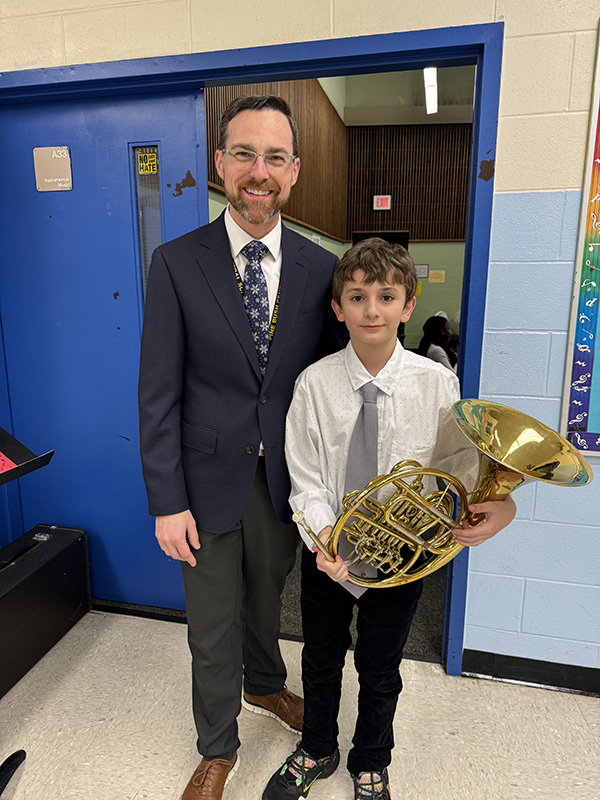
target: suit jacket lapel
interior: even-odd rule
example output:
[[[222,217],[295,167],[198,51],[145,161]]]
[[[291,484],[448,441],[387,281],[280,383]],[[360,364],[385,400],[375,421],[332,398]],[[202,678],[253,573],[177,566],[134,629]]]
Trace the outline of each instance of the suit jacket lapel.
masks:
[[[223,217],[222,216],[207,228],[207,235],[201,240],[197,261],[206,278],[208,285],[240,343],[258,377],[262,378],[255,347],[242,297],[234,276],[233,262]]]
[[[303,296],[308,273],[307,257],[302,254],[302,243],[297,247],[290,240],[289,234],[286,228],[282,225],[282,247],[281,292],[278,319],[275,332],[270,350],[267,368],[264,379],[263,388],[267,386],[274,373],[287,345],[289,339],[295,325]]]

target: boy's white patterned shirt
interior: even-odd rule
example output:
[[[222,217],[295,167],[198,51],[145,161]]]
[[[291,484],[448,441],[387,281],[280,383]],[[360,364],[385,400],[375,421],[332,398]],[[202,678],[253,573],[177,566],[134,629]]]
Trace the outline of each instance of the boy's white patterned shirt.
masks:
[[[378,388],[378,464],[380,474],[389,472],[397,462],[409,459],[447,472],[463,481],[468,491],[472,490],[477,476],[479,459],[477,452],[460,431],[450,416],[452,406],[460,397],[458,378],[443,366],[406,350],[397,342],[392,356],[376,377],[371,376],[355,353],[351,343],[343,350],[325,358],[308,368],[298,377],[286,424],[286,456],[292,484],[290,503],[293,510],[303,512],[305,521],[315,533],[334,523],[341,510],[349,442],[362,403],[361,386],[372,380]],[[312,549],[313,543],[305,532],[299,529],[304,541]]]

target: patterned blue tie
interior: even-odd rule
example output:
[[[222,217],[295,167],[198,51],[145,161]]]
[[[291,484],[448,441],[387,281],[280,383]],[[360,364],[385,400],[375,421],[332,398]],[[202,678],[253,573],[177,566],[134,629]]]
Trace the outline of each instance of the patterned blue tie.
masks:
[[[261,373],[264,375],[266,370],[269,352],[269,305],[266,281],[261,265],[261,259],[268,252],[268,248],[260,241],[253,240],[244,247],[241,252],[247,259],[244,277],[244,288],[243,299],[257,353]]]

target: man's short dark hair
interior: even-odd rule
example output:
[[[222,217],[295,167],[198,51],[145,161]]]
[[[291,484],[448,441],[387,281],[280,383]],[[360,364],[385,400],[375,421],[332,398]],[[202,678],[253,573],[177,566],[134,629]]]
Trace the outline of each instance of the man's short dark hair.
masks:
[[[272,95],[251,95],[240,97],[231,102],[224,111],[219,122],[217,149],[222,149],[226,147],[226,143],[229,123],[240,112],[248,110],[272,110],[277,111],[285,115],[289,122],[293,138],[292,155],[298,155],[298,129],[288,104],[283,98]]]
[[[372,237],[361,241],[348,250],[336,266],[333,275],[333,286],[332,291],[333,299],[339,304],[345,284],[353,279],[354,273],[358,270],[362,270],[365,276],[365,284],[371,284],[377,282],[385,283],[387,281],[405,286],[407,303],[415,296],[417,281],[416,272],[413,259],[405,248],[398,244],[391,243],[377,237]]]

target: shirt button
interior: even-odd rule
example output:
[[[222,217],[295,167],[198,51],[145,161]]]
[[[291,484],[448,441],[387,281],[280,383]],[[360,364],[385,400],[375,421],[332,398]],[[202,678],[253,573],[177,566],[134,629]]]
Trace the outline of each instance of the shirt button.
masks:
[[[268,398],[267,397],[266,395],[261,395],[260,399],[259,397],[259,401],[261,404],[265,404],[266,403]]]
[[[249,446],[246,446],[245,450],[247,454],[253,454],[255,450],[255,448],[251,445],[247,445]]]

